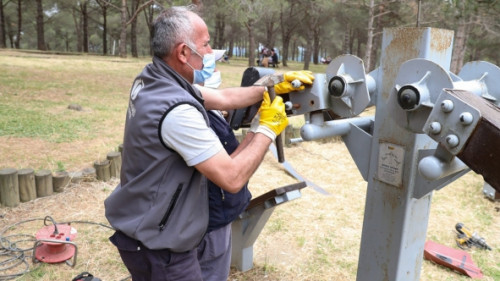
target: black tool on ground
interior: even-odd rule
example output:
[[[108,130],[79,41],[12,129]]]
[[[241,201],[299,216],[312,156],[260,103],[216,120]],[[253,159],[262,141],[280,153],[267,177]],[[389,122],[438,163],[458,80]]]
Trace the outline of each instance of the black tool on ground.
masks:
[[[100,281],[102,280],[98,278],[93,276],[93,275],[87,272],[83,272],[81,273],[72,279],[72,281]]]
[[[456,240],[457,246],[463,249],[472,248],[470,247],[475,246],[479,248],[490,250],[492,250],[492,248],[486,243],[485,239],[481,237],[475,232],[470,231],[469,229],[465,227],[463,223],[457,223],[455,227],[455,228],[457,232],[457,236]]]

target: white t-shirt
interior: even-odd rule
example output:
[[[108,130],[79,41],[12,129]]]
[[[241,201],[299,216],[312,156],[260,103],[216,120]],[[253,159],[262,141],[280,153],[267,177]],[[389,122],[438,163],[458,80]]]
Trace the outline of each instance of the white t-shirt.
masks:
[[[188,166],[194,166],[210,158],[219,152],[223,147],[217,136],[211,128],[207,126],[206,122],[201,113],[193,106],[187,104],[183,104],[176,107],[168,113],[163,122],[161,129],[161,135],[163,140],[167,146],[179,153],[184,159]]]

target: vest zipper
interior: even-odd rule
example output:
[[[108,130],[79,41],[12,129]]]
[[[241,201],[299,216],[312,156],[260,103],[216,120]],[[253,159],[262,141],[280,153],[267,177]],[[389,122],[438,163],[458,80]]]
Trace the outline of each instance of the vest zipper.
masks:
[[[167,221],[172,212],[176,202],[182,189],[182,184],[179,184],[173,196],[172,195],[172,200],[171,200],[168,208],[161,221],[159,225],[159,230],[162,231],[164,230]]]
[[[223,189],[221,187],[220,191],[221,190],[222,201],[225,201],[225,194]]]

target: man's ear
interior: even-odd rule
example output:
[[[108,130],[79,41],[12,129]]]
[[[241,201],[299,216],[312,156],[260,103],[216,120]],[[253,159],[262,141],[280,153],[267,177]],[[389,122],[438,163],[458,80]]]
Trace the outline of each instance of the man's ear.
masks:
[[[180,43],[182,44],[178,44],[175,49],[175,53],[178,60],[184,64],[187,63],[188,59],[188,50],[186,49],[189,49],[185,43]]]

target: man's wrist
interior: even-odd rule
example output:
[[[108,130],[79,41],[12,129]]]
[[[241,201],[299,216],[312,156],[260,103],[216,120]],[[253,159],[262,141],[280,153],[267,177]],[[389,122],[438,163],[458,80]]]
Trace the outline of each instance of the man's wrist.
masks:
[[[260,125],[257,129],[255,133],[261,133],[268,137],[269,138],[273,141],[275,140],[276,136],[276,134],[271,129],[266,126],[262,125]]]

